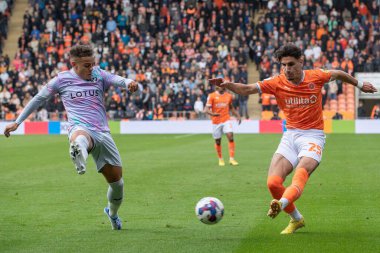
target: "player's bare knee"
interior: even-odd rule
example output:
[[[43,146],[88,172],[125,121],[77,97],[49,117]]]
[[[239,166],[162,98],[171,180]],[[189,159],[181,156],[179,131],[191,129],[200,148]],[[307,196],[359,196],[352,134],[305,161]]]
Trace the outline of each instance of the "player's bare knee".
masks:
[[[217,145],[221,145],[221,139],[215,139],[216,146]]]
[[[121,178],[122,180],[122,168],[119,166],[115,166],[108,164],[106,164],[101,170],[101,172],[107,181],[109,183],[113,183],[119,181]]]
[[[319,162],[316,160],[312,158],[308,157],[301,157],[299,164],[298,164],[297,168],[304,168],[308,173],[310,175],[314,172],[319,165]]]

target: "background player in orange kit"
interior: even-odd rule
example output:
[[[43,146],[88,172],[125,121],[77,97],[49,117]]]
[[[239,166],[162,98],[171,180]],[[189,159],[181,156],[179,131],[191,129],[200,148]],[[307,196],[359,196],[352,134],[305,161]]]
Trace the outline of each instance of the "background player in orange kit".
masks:
[[[309,177],[318,166],[321,160],[325,142],[325,136],[323,130],[324,126],[322,110],[322,88],[324,84],[332,80],[337,79],[357,87],[363,92],[368,93],[378,92],[376,88],[369,82],[362,82],[343,71],[337,70],[323,70],[319,69],[309,70],[303,70],[303,57],[301,49],[293,44],[286,44],[276,51],[275,56],[280,63],[282,70],[281,74],[253,84],[243,84],[227,82],[220,78],[210,79],[210,84],[225,88],[242,95],[254,94],[259,92],[272,94],[276,97],[279,107],[285,114],[288,130],[284,133],[278,148],[273,156],[268,173],[267,185],[274,199],[271,201],[268,216],[274,218],[283,210],[292,216],[289,224],[281,233],[286,235],[294,232],[305,225],[304,219],[293,203],[299,198]],[[295,170],[291,185],[285,189],[283,183],[294,168]]]
[[[226,92],[225,88],[220,87],[216,87],[216,91],[210,94],[209,94],[205,108],[205,113],[211,116],[212,120],[213,128],[213,136],[215,140],[215,147],[219,160],[219,166],[224,166],[225,164],[222,154],[221,142],[222,134],[225,133],[227,137],[228,141],[229,149],[229,156],[230,154],[229,164],[235,166],[239,163],[234,159],[235,145],[233,135],[233,129],[232,124],[230,120],[230,110],[237,119],[239,124],[241,123],[241,118],[239,114],[235,109],[232,104],[232,95]]]

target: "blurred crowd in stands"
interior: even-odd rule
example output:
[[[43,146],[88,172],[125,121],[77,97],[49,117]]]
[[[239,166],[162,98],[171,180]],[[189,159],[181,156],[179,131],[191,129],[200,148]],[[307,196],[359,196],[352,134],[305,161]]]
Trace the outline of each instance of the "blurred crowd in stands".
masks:
[[[279,73],[280,66],[273,57],[273,52],[281,45],[287,42],[292,42],[304,50],[305,62],[305,69],[319,68],[330,69],[341,69],[353,75],[357,72],[380,72],[380,28],[379,9],[380,1],[373,0],[363,1],[335,1],[331,0],[315,1],[302,0],[298,1],[274,1],[268,1],[268,11],[261,17],[256,25],[256,33],[250,41],[251,59],[255,62],[260,73],[260,79],[264,79]],[[325,84],[323,91],[323,103],[324,109],[335,111],[349,111],[354,113],[354,96],[352,87],[344,87],[340,81],[332,81]],[[262,111],[272,111],[278,113],[277,103],[275,97],[268,94],[261,94]]]
[[[293,42],[305,50],[305,68],[331,68],[342,69],[352,74],[356,72],[380,72],[380,46],[379,1],[335,1],[331,0],[307,1],[258,1],[190,0],[173,1],[169,0],[76,0],[64,1],[42,0],[29,0],[30,6],[24,16],[23,32],[18,42],[19,49],[15,57],[4,55],[0,56],[0,119],[14,120],[22,109],[47,81],[58,73],[70,69],[68,50],[80,40],[92,43],[95,49],[97,63],[102,68],[116,74],[137,80],[140,84],[140,92],[131,95],[124,91],[112,87],[106,92],[105,103],[110,119],[134,119],[145,120],[182,118],[187,119],[204,118],[203,110],[208,94],[214,90],[207,83],[208,78],[220,77],[235,82],[248,83],[248,62],[253,60],[262,79],[279,73],[281,67],[273,60],[273,51],[285,42]],[[40,120],[65,120],[64,106],[57,95],[30,117]],[[324,85],[324,102],[335,99],[343,92],[342,83],[334,81]],[[271,110],[278,118],[278,109],[275,97],[263,94],[260,100],[263,110]],[[238,107],[241,115],[248,118],[248,97],[235,95],[234,106]],[[0,1],[0,13],[4,2],[8,3],[4,16],[9,17],[11,1]],[[0,36],[5,37],[7,29],[0,24]],[[254,22],[257,12],[262,16]]]

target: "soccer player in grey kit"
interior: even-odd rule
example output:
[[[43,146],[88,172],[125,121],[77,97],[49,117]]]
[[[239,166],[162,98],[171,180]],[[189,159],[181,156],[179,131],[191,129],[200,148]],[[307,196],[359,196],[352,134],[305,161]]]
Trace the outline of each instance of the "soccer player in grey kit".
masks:
[[[123,190],[122,165],[120,155],[114,141],[111,136],[107,120],[105,106],[103,100],[105,90],[112,85],[118,87],[125,88],[132,93],[138,89],[138,85],[134,80],[128,79],[115,75],[103,70],[99,66],[95,66],[95,60],[92,46],[85,44],[80,44],[73,46],[70,50],[70,61],[72,69],[58,73],[58,75],[49,81],[29,103],[25,107],[23,111],[14,122],[6,126],[4,133],[5,137],[9,137],[11,132],[15,131],[22,122],[34,111],[50,98],[58,93],[63,101],[67,113],[69,125],[69,139],[70,143],[69,152],[78,173],[83,175],[86,170],[86,161],[89,153],[91,153],[96,164],[98,172],[103,174],[106,180],[109,184],[107,195],[108,201],[108,206],[104,208],[104,212],[108,217],[114,230],[120,230],[122,226],[122,222],[117,213],[123,198]]]

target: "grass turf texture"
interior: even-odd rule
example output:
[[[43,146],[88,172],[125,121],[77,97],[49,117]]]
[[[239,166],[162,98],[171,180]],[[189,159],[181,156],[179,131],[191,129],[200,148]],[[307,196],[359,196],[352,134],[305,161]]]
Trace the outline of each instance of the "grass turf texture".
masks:
[[[94,162],[90,158],[86,174],[82,176],[77,175],[68,154],[68,144],[66,136],[13,136],[9,139],[0,138],[0,197],[1,203],[0,252],[249,252],[380,252],[379,149],[380,135],[350,135],[338,134],[328,136],[322,164],[311,177],[297,206],[305,217],[306,227],[295,234],[288,236],[278,234],[288,223],[288,218],[283,212],[274,221],[265,216],[271,199],[266,186],[267,167],[280,139],[281,135],[236,135],[236,158],[241,164],[237,167],[218,167],[211,135],[114,135],[124,163],[125,191],[125,201],[119,212],[125,226],[122,231],[112,231],[108,220],[102,211],[106,204],[106,194],[107,186],[102,176],[96,173]],[[215,196],[223,201],[225,208],[225,216],[219,224],[208,226],[197,220],[194,210],[196,202],[204,196]],[[228,150],[226,140],[223,136],[223,151],[226,162]]]

